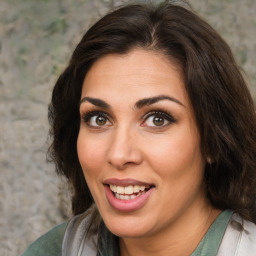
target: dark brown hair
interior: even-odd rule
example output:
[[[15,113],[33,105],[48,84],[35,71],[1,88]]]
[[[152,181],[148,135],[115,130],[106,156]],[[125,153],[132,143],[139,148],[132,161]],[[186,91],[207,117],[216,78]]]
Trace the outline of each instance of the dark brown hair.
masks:
[[[253,101],[229,47],[213,28],[195,14],[183,7],[166,2],[158,6],[145,4],[129,5],[113,11],[105,16],[89,29],[75,49],[68,66],[58,79],[53,91],[51,104],[49,106],[49,119],[51,126],[52,145],[49,149],[49,157],[56,163],[57,173],[65,175],[74,188],[74,193],[72,201],[73,213],[78,214],[89,208],[93,202],[92,197],[85,180],[78,160],[76,144],[80,125],[79,106],[82,84],[87,72],[96,60],[108,54],[125,54],[135,47],[164,53],[166,57],[176,62],[182,70],[187,91],[194,110],[198,127],[201,137],[201,150],[204,157],[211,159],[211,163],[206,164],[205,171],[205,182],[207,189],[207,195],[212,205],[220,209],[232,209],[248,220],[256,222],[256,117]]]

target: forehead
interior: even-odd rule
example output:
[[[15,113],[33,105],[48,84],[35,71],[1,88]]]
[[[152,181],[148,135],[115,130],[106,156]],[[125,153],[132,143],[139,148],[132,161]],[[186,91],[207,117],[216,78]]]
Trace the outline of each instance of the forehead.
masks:
[[[126,54],[120,55],[115,54],[107,55],[101,58],[94,63],[84,79],[82,91],[82,97],[86,96],[109,97],[112,95],[117,94],[125,100],[132,97],[150,97],[161,94],[166,94],[170,96],[175,96],[184,101],[188,100],[183,77],[179,67],[175,62],[173,62],[161,53],[156,51],[148,51],[140,49],[134,49]]]

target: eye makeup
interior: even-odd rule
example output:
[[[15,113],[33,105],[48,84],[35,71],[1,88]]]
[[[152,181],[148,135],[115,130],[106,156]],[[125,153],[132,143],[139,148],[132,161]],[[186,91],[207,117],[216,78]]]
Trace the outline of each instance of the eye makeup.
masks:
[[[149,112],[145,115],[145,120],[151,116],[157,116],[161,117],[165,119],[169,122],[171,123],[175,123],[176,122],[176,118],[175,120],[174,118],[171,114],[164,112],[166,111],[158,110],[154,110]]]
[[[141,125],[143,127],[147,127],[151,129],[161,129],[166,128],[170,125],[177,122],[177,120],[169,113],[168,113],[165,111],[157,109],[158,110],[152,110],[145,114],[142,118],[143,121]]]
[[[156,109],[152,107],[148,110],[142,110],[138,111],[143,113],[139,116],[142,116],[138,119],[138,124],[139,126],[151,129],[162,129],[166,128],[170,125],[176,123],[177,121],[170,112],[171,111],[161,108],[156,108]],[[111,115],[100,109],[94,107],[87,110],[85,110],[81,111],[81,121],[86,124],[87,128],[99,129],[108,127],[114,124],[115,120]],[[135,112],[134,115],[138,115]],[[129,115],[133,115],[132,113]]]
[[[102,127],[111,125],[111,122],[109,116],[104,112],[96,110],[91,110],[93,111],[88,111],[82,114],[81,117],[81,121],[85,123],[88,127],[96,129],[102,128]],[[92,124],[92,120],[93,120],[95,124]]]

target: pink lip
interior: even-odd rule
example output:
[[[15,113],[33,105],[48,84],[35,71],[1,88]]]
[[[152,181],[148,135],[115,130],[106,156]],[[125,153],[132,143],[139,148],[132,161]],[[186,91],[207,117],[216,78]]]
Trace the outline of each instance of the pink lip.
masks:
[[[112,179],[108,179],[103,182],[103,184],[107,185],[111,184],[119,186],[124,186],[135,185],[148,187],[154,185],[152,184],[151,184],[137,180],[133,179],[124,179],[110,178]]]
[[[141,195],[136,197],[136,198],[128,200],[122,200],[115,197],[113,193],[110,189],[108,185],[104,185],[104,187],[107,199],[110,205],[116,210],[124,212],[134,211],[139,209],[143,207],[146,203],[153,192],[154,191],[154,187],[151,187],[148,191]]]

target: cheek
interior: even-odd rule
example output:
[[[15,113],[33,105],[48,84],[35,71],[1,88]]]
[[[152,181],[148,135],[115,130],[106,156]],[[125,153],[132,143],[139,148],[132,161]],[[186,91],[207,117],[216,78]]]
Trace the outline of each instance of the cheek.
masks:
[[[85,179],[88,186],[96,204],[100,205],[99,201],[103,192],[102,190],[103,188],[98,184],[101,184],[101,175],[103,172],[104,148],[101,141],[94,138],[83,131],[80,131],[77,142],[77,151],[80,164],[82,168]]]
[[[199,142],[199,140],[195,134],[192,134],[188,131],[181,131],[179,132],[175,132],[175,136],[170,135],[169,139],[163,137],[160,141],[159,139],[157,144],[151,141],[154,146],[148,147],[148,160],[151,164],[156,172],[157,172],[161,175],[165,175],[170,176],[173,178],[179,178],[185,175],[189,176],[198,175],[202,175],[203,170],[204,166],[204,162],[202,158]]]
[[[178,212],[183,209],[189,206],[199,195],[203,195],[202,184],[203,186],[204,165],[198,140],[193,137],[183,137],[175,136],[175,138],[162,142],[161,147],[153,148],[151,146],[148,156],[152,168],[158,176],[159,191],[162,199],[161,203],[162,207],[167,213],[167,218],[170,213]]]
[[[98,174],[102,168],[99,168],[102,166],[102,162],[104,158],[104,149],[103,144],[101,140],[96,140],[91,136],[87,136],[86,132],[81,131],[78,136],[77,145],[77,149],[79,161],[84,173],[87,182],[89,182],[89,178]]]

